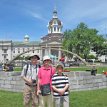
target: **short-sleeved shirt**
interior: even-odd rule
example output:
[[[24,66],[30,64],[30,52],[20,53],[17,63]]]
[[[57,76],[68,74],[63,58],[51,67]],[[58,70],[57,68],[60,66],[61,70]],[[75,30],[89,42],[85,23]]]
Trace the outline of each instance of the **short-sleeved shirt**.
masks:
[[[52,82],[52,79],[51,79],[55,72],[55,69],[51,66],[50,66],[47,68],[46,69],[43,65],[39,70],[38,74],[38,78],[40,81],[40,85],[42,85],[47,84]]]
[[[62,75],[58,75],[57,73],[53,75],[52,80],[52,86],[54,86],[59,89],[63,89],[67,83],[69,86],[69,81],[67,76],[63,74]],[[56,97],[60,97],[59,93],[53,90],[53,95]],[[68,93],[68,88],[62,96],[68,96],[69,92]]]
[[[25,74],[26,70],[27,69],[26,77],[26,78],[36,80],[37,78],[39,67],[40,66],[36,65],[28,64],[28,70],[27,67],[27,65],[24,66],[21,74],[22,77],[26,75]]]

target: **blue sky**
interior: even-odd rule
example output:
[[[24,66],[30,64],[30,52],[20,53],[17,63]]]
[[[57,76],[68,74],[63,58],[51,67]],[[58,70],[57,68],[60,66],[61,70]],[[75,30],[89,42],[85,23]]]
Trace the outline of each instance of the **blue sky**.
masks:
[[[19,41],[23,41],[23,39],[26,34],[29,35],[31,41],[34,40],[40,40],[40,38],[47,34],[47,26],[48,22],[52,19],[52,13],[54,9],[55,5],[56,6],[58,14],[58,18],[63,22],[63,31],[65,31],[67,29],[74,29],[80,22],[84,22],[90,28],[96,28],[99,32],[101,34],[106,34],[107,32],[107,0],[0,0],[0,40],[8,40]]]

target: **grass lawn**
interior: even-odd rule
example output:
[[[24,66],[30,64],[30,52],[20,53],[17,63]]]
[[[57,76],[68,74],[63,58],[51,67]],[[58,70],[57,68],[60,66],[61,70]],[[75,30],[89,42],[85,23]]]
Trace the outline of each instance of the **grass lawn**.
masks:
[[[77,67],[65,68],[70,70],[73,71],[85,71],[89,69],[90,70],[93,68],[91,67],[83,66],[85,67]],[[97,73],[101,73],[100,74],[104,71],[107,71],[107,66],[100,66],[95,68],[97,68]]]
[[[100,90],[86,91],[72,92],[70,94],[70,107],[107,107],[107,100],[106,102],[107,94],[107,89],[98,89]]]
[[[70,95],[70,107],[107,107],[107,100],[106,102],[107,96],[107,89],[98,89],[100,90],[85,91],[81,91],[71,92]],[[23,103],[22,93],[18,93],[5,91],[0,91],[0,107],[23,107],[22,101]]]
[[[22,68],[20,67],[14,67],[14,71],[22,71]]]
[[[23,107],[22,102],[23,98],[22,100],[22,93],[17,93],[13,92],[3,91],[0,90],[0,107]]]
[[[75,67],[65,68],[70,70],[73,71],[86,71],[87,69],[91,69],[91,67],[84,66],[80,67],[82,66],[78,67]],[[95,68],[97,68],[97,73],[100,73],[100,75],[103,71],[107,71],[107,66],[100,66]],[[22,70],[21,66],[19,69],[19,67],[15,67],[14,70],[15,71],[20,72],[18,71],[22,71]]]

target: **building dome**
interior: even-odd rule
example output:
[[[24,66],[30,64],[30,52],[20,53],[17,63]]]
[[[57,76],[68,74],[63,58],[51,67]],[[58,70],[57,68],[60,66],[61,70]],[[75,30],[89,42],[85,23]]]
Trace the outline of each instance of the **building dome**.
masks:
[[[58,26],[62,26],[62,22],[57,18],[54,18],[56,19],[52,19],[49,23],[49,26],[51,26],[55,24],[60,25]]]
[[[48,33],[62,33],[62,26],[63,28],[62,22],[58,19],[57,15],[57,11],[55,9],[53,12],[53,18],[49,21],[48,26]]]
[[[29,36],[27,35],[25,35],[24,38],[29,38]]]
[[[24,37],[24,42],[27,43],[29,42],[29,37],[30,36],[26,35]]]

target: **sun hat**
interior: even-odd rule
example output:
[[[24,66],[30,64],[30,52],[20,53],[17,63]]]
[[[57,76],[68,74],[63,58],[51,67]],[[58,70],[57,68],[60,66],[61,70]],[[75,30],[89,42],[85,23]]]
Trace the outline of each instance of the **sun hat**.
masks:
[[[43,57],[43,61],[48,60],[52,61],[51,60],[51,58],[47,55]]]
[[[40,57],[37,55],[33,53],[34,54],[30,54],[29,59],[29,60],[35,56],[37,59],[38,60],[40,60]]]
[[[64,65],[61,63],[57,63],[56,66],[56,70],[60,65],[64,70]]]

